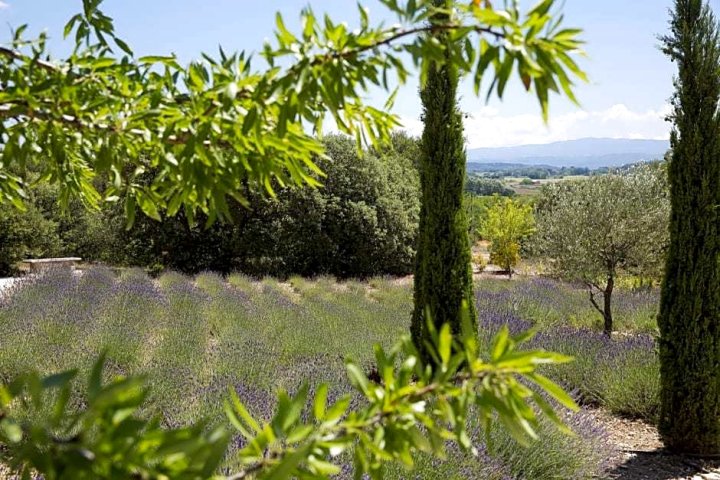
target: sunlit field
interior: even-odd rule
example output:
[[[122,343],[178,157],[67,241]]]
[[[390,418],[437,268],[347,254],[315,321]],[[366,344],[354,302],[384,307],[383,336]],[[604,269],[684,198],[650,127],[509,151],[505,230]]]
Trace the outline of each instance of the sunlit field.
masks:
[[[343,359],[350,356],[370,368],[373,344],[380,343],[387,347],[408,330],[412,299],[411,283],[381,277],[367,282],[293,278],[284,284],[270,278],[258,281],[239,275],[202,274],[194,278],[169,273],[155,280],[138,271],[127,271],[117,277],[111,270],[96,268],[77,276],[60,270],[23,283],[7,294],[0,310],[3,347],[0,351],[0,372],[8,378],[34,367],[46,373],[77,367],[87,370],[103,349],[108,349],[109,374],[147,374],[151,390],[146,415],[159,414],[167,425],[175,426],[205,418],[213,422],[225,422],[221,404],[232,387],[258,416],[266,418],[271,414],[275,393],[280,387],[293,392],[303,383],[329,383],[332,398],[350,390],[344,374]],[[592,309],[583,290],[550,280],[538,279],[512,281],[487,279],[476,282],[476,300],[480,316],[480,336],[483,343],[505,323],[515,333],[535,326],[539,333],[527,348],[542,347],[576,356],[576,362],[546,372],[573,393],[585,408],[604,407],[618,414],[652,420],[657,410],[658,368],[652,334],[658,298],[655,291],[618,291],[615,310],[619,331],[611,341],[598,331],[599,314]],[[482,452],[480,462],[453,450],[445,463],[418,458],[420,478],[437,478],[439,468],[452,478],[589,478],[601,472],[612,453],[606,437],[585,410],[566,418],[578,436],[565,436],[548,427],[542,440],[521,451],[503,432],[493,433],[494,441]],[[404,479],[405,472],[398,469],[392,476]],[[226,461],[232,465],[232,451]]]

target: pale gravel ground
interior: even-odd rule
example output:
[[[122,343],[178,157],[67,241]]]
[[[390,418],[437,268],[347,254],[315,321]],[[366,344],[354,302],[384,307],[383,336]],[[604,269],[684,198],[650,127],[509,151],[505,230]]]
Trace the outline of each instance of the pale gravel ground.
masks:
[[[641,421],[619,418],[601,410],[597,410],[593,413],[598,422],[603,425],[610,435],[612,442],[618,450],[618,455],[612,462],[614,466],[608,473],[606,478],[614,480],[720,480],[720,461],[704,461],[700,459],[668,454],[663,449],[657,430],[654,426]]]
[[[16,278],[0,278],[0,292],[4,291],[7,288],[11,287],[18,279]]]

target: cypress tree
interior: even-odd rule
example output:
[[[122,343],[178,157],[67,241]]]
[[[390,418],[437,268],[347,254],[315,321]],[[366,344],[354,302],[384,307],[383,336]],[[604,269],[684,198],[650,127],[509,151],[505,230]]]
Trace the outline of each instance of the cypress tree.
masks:
[[[421,206],[414,283],[414,308],[411,325],[411,332],[414,343],[425,360],[429,360],[424,343],[428,336],[426,318],[427,313],[438,328],[448,322],[454,335],[460,333],[463,303],[467,304],[469,317],[475,322],[476,314],[473,299],[471,257],[467,221],[463,205],[463,196],[466,166],[466,156],[462,117],[457,104],[458,70],[456,66],[445,63],[430,65],[426,81],[420,93],[423,109],[424,130],[422,136],[420,162]],[[452,5],[451,0],[435,0],[435,6]],[[443,32],[435,33],[440,43],[449,41]],[[442,22],[448,18],[443,15],[436,15],[433,21]]]
[[[658,320],[660,330],[661,396],[660,432],[666,447],[672,451],[701,455],[720,454],[720,115],[718,111],[720,96],[720,28],[708,5],[701,0],[676,0],[671,21],[671,34],[662,38],[663,50],[678,66],[673,101],[671,144],[672,150],[669,167],[671,199],[670,241]]]

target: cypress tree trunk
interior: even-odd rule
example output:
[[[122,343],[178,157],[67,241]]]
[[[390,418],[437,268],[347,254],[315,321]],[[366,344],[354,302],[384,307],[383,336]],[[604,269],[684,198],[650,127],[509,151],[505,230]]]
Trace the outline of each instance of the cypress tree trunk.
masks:
[[[424,126],[420,164],[421,196],[421,208],[414,283],[414,309],[411,325],[412,339],[426,362],[430,359],[425,349],[424,340],[428,339],[426,319],[426,311],[437,327],[449,322],[454,335],[461,331],[462,305],[466,302],[471,320],[476,323],[476,316],[472,284],[471,256],[466,216],[463,206],[463,195],[466,167],[466,156],[461,113],[458,109],[456,95],[458,80],[457,67],[447,65],[437,68],[432,64],[425,85],[421,92]],[[440,6],[452,3],[447,0],[435,0],[435,4]],[[439,41],[447,41],[444,33],[437,33]]]
[[[670,224],[670,242],[658,320],[660,331],[661,395],[660,433],[667,448],[673,451],[701,455],[720,454],[720,116],[718,109],[720,98],[720,40],[717,21],[702,0],[676,0],[670,35],[663,39],[664,51],[678,66],[671,139],[672,153],[669,166],[672,210]]]

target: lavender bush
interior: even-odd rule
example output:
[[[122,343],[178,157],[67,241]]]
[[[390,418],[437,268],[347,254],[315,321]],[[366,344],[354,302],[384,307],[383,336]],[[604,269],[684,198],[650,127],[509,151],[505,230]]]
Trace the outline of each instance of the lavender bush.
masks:
[[[58,270],[26,282],[0,304],[0,376],[6,380],[34,366],[46,374],[76,366],[87,369],[102,349],[109,349],[108,375],[146,373],[152,391],[147,414],[160,414],[166,426],[179,426],[204,417],[214,422],[225,421],[221,404],[232,387],[258,417],[269,418],[274,391],[281,387],[293,392],[304,382],[329,384],[331,400],[350,390],[341,363],[348,355],[363,364],[372,364],[370,344],[380,343],[386,346],[408,329],[412,297],[409,283],[383,278],[364,283],[351,281],[340,283],[328,277],[312,280],[296,278],[285,284],[269,278],[259,282],[240,275],[202,274],[193,279],[170,272],[155,281],[140,271],[127,271],[118,276],[106,269],[90,269],[81,276]],[[581,401],[606,405],[617,412],[646,417],[653,415],[657,369],[651,338],[633,335],[610,342],[590,329],[593,312],[585,307],[583,294],[570,286],[544,280],[481,282],[476,295],[483,339],[506,323],[515,334],[536,324],[542,330],[534,345],[577,356],[576,363],[548,372],[578,394]],[[610,450],[605,433],[597,429],[586,411],[566,419],[578,435],[570,438],[548,427],[543,432],[543,440],[523,450],[500,431],[493,434],[493,446],[481,448],[476,459],[467,457],[453,449],[443,464],[424,457],[417,458],[416,478],[480,478],[497,479],[590,478],[600,474]],[[618,300],[618,312],[626,312],[628,330],[643,311],[653,311],[652,298],[628,296],[625,304]],[[389,478],[407,478],[406,471],[389,470]]]
[[[618,320],[631,319],[624,325],[635,325],[640,331],[631,330],[619,332],[610,339],[599,330],[570,321],[563,324],[558,321],[546,319],[567,314],[573,304],[580,308],[577,298],[573,298],[572,286],[540,279],[517,283],[513,288],[495,289],[480,289],[476,291],[476,301],[480,317],[481,339],[486,343],[503,325],[507,325],[512,333],[518,333],[535,326],[541,332],[532,340],[532,346],[575,356],[575,361],[560,368],[552,368],[546,373],[570,390],[577,392],[581,403],[591,406],[602,406],[620,415],[654,421],[659,405],[659,368],[654,337],[646,332],[649,322],[643,323],[639,319],[650,316],[658,301],[656,292],[622,292],[617,295]],[[532,315],[527,312],[541,312]]]

